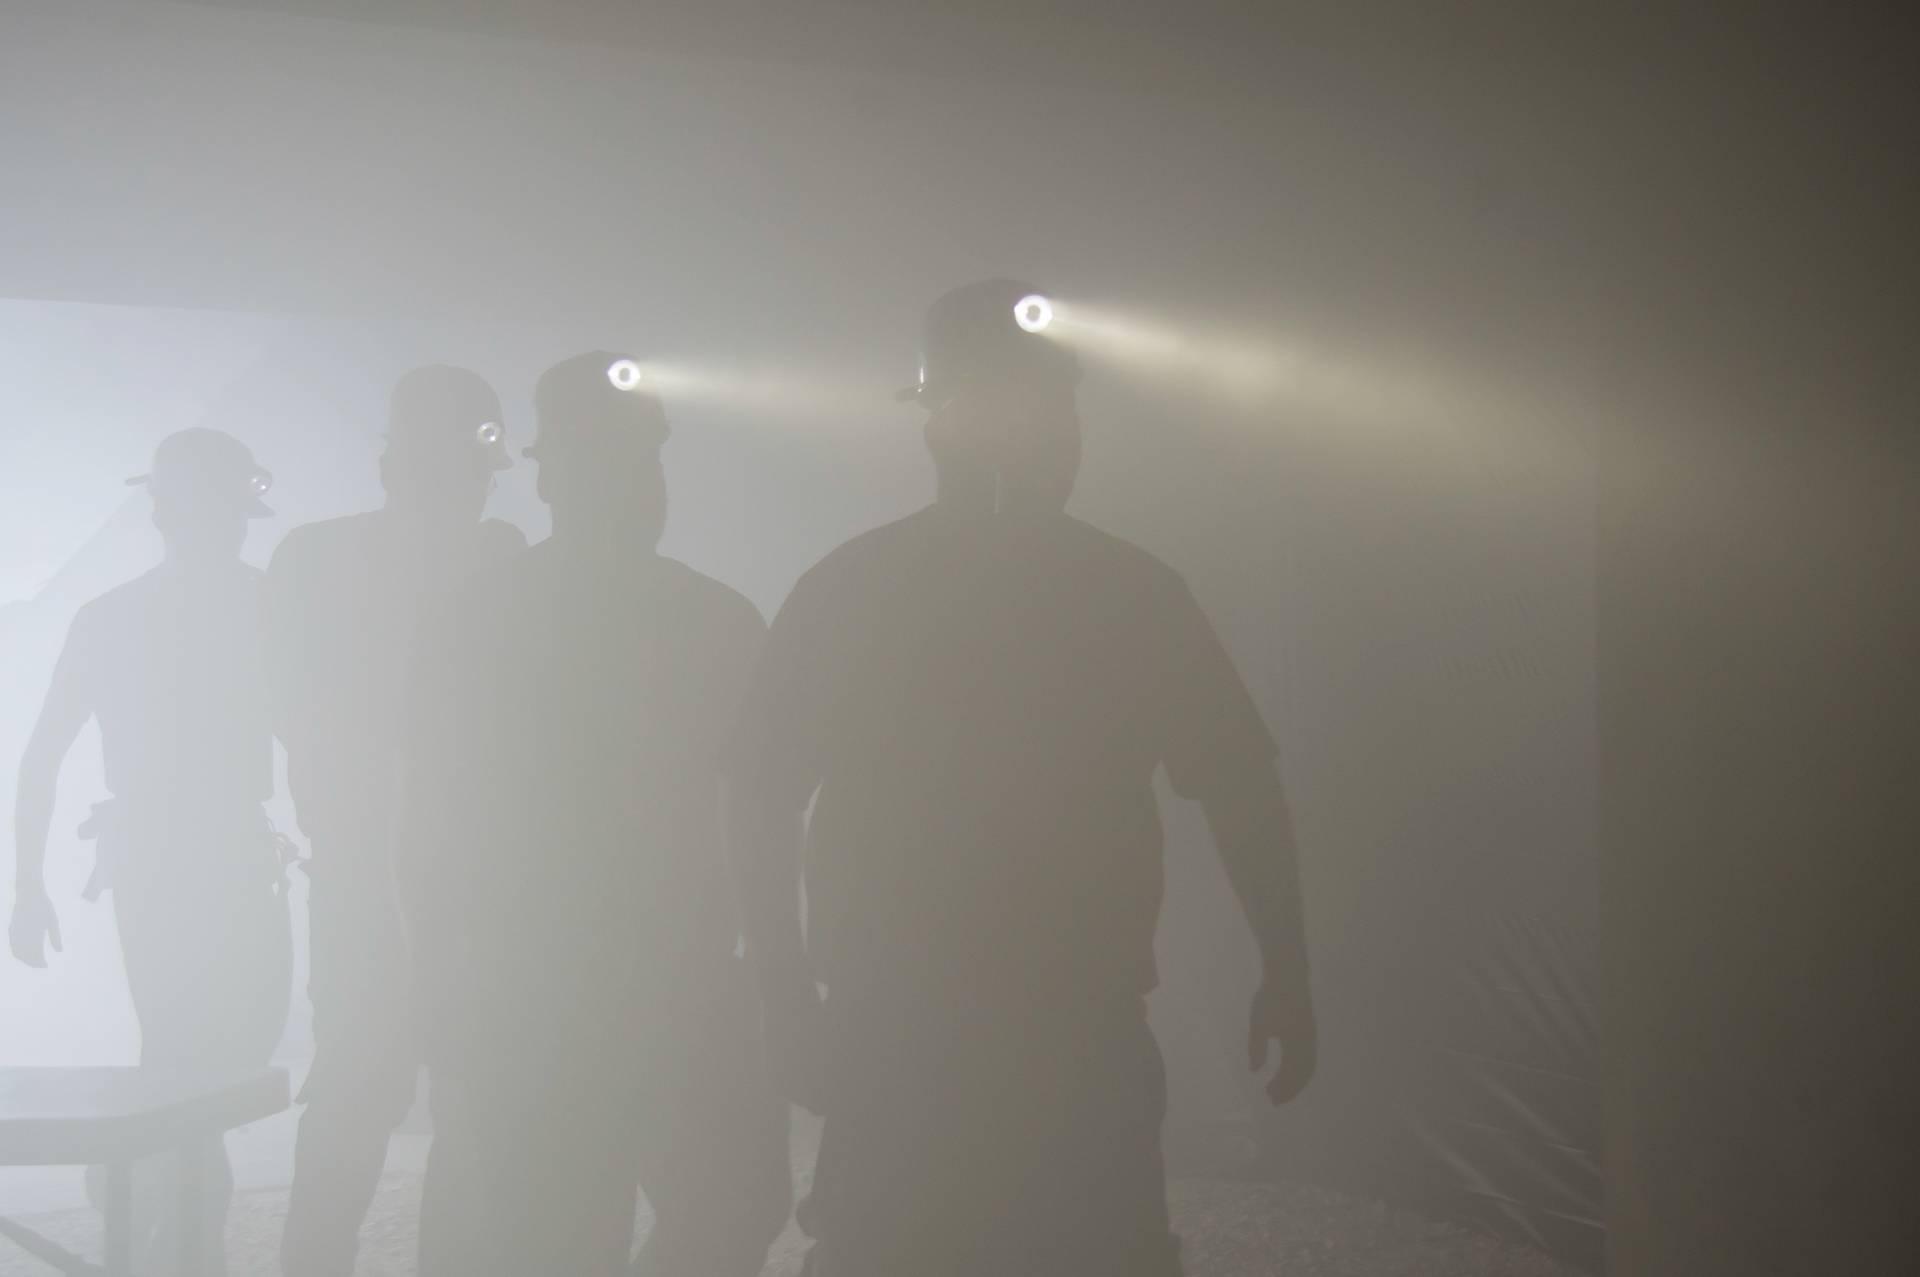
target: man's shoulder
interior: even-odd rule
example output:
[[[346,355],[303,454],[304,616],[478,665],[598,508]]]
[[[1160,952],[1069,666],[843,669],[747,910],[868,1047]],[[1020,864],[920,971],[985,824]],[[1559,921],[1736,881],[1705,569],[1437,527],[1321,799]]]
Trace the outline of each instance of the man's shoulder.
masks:
[[[380,511],[361,511],[317,520],[294,527],[281,539],[280,548],[294,547],[297,551],[361,541],[374,535],[383,519]]]
[[[1068,516],[1062,524],[1067,542],[1088,559],[1119,571],[1163,582],[1180,580],[1180,574],[1156,555],[1135,543],[1080,519]]]
[[[1078,519],[1068,518],[1062,526],[1062,540],[1068,570],[1085,584],[1098,583],[1126,600],[1157,610],[1176,602],[1189,594],[1182,574],[1150,551],[1126,539]]]
[[[515,601],[528,592],[540,589],[551,574],[546,560],[552,555],[547,541],[528,546],[523,537],[512,540],[519,530],[507,523],[508,533],[489,532],[484,554],[457,581],[451,582],[450,597],[468,607],[478,607],[490,600],[510,609],[519,605]]]
[[[511,555],[528,549],[526,534],[516,525],[503,519],[489,518],[483,520],[477,525],[476,540],[483,554],[491,555]]]
[[[935,514],[930,507],[860,533],[826,554],[801,576],[795,592],[815,592],[854,588],[871,581],[910,568],[931,542]]]
[[[294,527],[283,536],[272,555],[270,569],[279,572],[299,569],[311,563],[332,557],[360,552],[374,535],[378,524],[378,512],[362,512],[319,520]]]
[[[151,606],[162,589],[160,569],[156,567],[106,591],[81,605],[75,612],[73,626],[76,631],[137,625],[137,616]]]
[[[448,600],[469,610],[487,606],[490,600],[510,608],[529,590],[537,588],[541,569],[536,559],[537,547],[530,547],[523,532],[516,525],[502,520],[487,519],[476,525],[471,539],[443,582]]]
[[[165,565],[157,566],[102,593],[80,606],[74,614],[73,629],[78,630],[96,630],[135,633],[145,625],[147,616],[155,607],[164,605],[171,588],[169,574]],[[256,599],[266,574],[257,566],[242,562],[233,565],[233,575],[228,585],[237,597],[250,602]]]
[[[678,560],[661,555],[659,562],[670,588],[678,598],[691,605],[717,624],[765,630],[765,619],[757,608],[742,592]]]

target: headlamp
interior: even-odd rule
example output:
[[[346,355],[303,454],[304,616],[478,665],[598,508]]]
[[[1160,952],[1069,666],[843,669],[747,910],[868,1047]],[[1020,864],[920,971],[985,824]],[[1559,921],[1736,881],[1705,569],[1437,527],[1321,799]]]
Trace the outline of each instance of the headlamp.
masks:
[[[1015,304],[1013,313],[1017,325],[1025,332],[1036,334],[1047,328],[1054,318],[1053,307],[1047,298],[1038,294],[1031,294],[1022,298]]]

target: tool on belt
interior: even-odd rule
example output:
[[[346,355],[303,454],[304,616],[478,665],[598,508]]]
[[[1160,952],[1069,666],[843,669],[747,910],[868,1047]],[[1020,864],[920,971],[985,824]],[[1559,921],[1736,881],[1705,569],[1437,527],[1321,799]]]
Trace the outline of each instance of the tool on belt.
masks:
[[[95,863],[81,896],[91,903],[113,887],[140,832],[166,828],[165,820],[146,819],[123,800],[112,798],[93,803],[89,814],[76,829],[77,836],[95,843]],[[287,890],[289,869],[305,860],[296,842],[277,830],[263,808],[255,806],[226,830],[218,830],[216,822],[208,821],[193,834],[201,838],[231,838],[244,827],[244,838],[258,837],[267,855],[256,861],[243,860],[237,863],[257,864],[275,894]]]

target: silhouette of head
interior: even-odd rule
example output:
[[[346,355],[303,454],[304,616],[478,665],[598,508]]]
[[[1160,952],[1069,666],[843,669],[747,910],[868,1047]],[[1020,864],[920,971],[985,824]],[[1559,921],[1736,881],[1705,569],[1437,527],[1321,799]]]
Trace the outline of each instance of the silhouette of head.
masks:
[[[537,492],[551,509],[555,536],[591,540],[610,547],[654,546],[665,528],[666,494],[660,451],[670,431],[662,407],[647,390],[638,364],[627,356],[601,351],[579,355],[548,368],[536,384],[537,439],[525,454],[538,461]]]
[[[470,370],[442,365],[415,368],[398,379],[391,392],[386,450],[381,459],[381,479],[392,507],[452,521],[476,521],[481,517],[496,472],[510,466],[500,401],[488,383]]]
[[[1081,453],[1080,425],[1073,398],[1080,371],[1074,353],[1045,331],[1029,331],[1016,317],[1016,307],[1041,290],[1015,280],[993,279],[956,288],[935,301],[926,315],[921,379],[897,397],[929,409],[926,439],[938,470],[943,497],[989,502],[993,507],[1056,511],[1064,506],[1078,472]]]
[[[257,463],[245,444],[225,432],[193,427],[167,436],[157,447],[151,470],[126,482],[146,485],[153,497],[153,520],[166,542],[171,557],[195,561],[236,557],[244,542],[249,519],[270,516],[273,512],[262,499],[273,483],[270,473]]]

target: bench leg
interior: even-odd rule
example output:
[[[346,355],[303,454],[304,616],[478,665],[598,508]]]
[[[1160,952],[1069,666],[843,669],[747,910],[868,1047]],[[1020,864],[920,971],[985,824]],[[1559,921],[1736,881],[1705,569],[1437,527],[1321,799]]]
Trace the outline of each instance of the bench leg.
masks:
[[[178,1186],[179,1270],[180,1277],[201,1277],[209,1271],[206,1244],[205,1191],[206,1151],[197,1145],[190,1145],[181,1149]]]
[[[132,1178],[131,1165],[123,1161],[109,1164],[106,1169],[104,1271],[111,1277],[130,1277],[132,1240]]]

